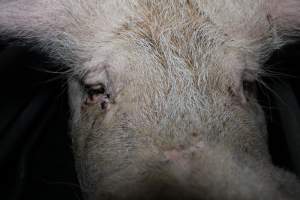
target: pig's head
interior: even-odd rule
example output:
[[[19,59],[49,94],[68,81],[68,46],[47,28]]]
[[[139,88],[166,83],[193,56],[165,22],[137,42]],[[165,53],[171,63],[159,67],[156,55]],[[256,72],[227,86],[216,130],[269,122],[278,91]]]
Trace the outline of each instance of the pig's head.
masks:
[[[299,185],[293,176],[274,167],[271,162],[267,147],[264,115],[255,98],[255,86],[264,72],[261,66],[273,50],[287,43],[291,37],[296,35],[300,24],[300,1],[260,0],[251,1],[209,0],[140,1],[128,0],[89,0],[84,2],[77,0],[69,1],[53,0],[42,1],[28,0],[16,0],[12,1],[0,1],[0,27],[2,34],[23,39],[46,52],[56,60],[70,67],[69,82],[69,92],[72,115],[71,123],[73,143],[79,178],[83,191],[89,199],[294,199],[299,195]]]

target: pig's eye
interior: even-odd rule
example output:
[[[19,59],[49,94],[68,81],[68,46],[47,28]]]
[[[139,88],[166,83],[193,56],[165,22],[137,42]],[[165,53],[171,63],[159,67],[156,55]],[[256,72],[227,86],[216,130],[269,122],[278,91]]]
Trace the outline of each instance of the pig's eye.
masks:
[[[99,104],[102,109],[106,109],[108,106],[110,98],[110,94],[107,91],[104,84],[96,84],[94,85],[84,85],[84,86],[86,93],[86,97],[84,103],[86,105],[90,105]]]
[[[106,92],[105,86],[103,84],[99,84],[97,85],[85,85],[85,89],[86,91],[89,96],[93,96],[98,95],[105,94]]]

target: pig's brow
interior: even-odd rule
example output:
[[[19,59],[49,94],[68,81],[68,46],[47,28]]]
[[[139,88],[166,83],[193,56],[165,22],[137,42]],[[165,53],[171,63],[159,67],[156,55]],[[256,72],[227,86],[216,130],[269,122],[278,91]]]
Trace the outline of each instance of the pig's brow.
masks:
[[[107,71],[107,67],[109,66],[104,66],[100,68],[101,67],[95,66],[88,69],[83,69],[76,71],[78,72],[73,73],[73,74],[72,78],[81,82],[84,83],[84,80],[86,80],[89,74],[96,73],[96,72],[98,73],[102,73],[103,71]]]

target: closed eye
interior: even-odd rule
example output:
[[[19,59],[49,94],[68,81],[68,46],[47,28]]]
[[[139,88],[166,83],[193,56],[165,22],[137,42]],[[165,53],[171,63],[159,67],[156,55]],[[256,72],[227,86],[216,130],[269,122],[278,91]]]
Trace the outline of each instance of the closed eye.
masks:
[[[85,97],[84,104],[86,105],[90,105],[99,104],[103,110],[107,108],[110,101],[110,96],[111,96],[108,92],[105,86],[106,85],[99,83],[101,84],[87,84],[83,85],[86,94]]]
[[[98,84],[88,84],[84,85],[85,90],[87,94],[91,96],[92,95],[99,95],[104,94],[106,93],[106,89],[104,85],[105,84],[101,84],[102,83]]]

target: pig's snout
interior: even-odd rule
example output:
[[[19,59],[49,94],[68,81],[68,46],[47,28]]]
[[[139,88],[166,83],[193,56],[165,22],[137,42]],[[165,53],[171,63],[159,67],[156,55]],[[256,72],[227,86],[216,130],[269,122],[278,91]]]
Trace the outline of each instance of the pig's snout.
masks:
[[[186,200],[184,199],[193,200],[200,200],[204,199],[198,193],[193,191],[190,187],[190,177],[192,177],[197,159],[203,150],[204,145],[200,143],[191,147],[185,148],[181,146],[177,148],[172,148],[162,151],[143,160],[143,166],[140,165],[130,168],[117,176],[124,176],[122,179],[123,183],[119,182],[117,183],[113,179],[114,185],[110,181],[105,185],[110,185],[112,190],[108,193],[100,194],[97,199],[134,200],[161,200],[159,199],[168,200]],[[123,180],[125,176],[127,180]]]
[[[266,172],[264,168],[256,167],[252,168],[244,165],[237,160],[246,158],[238,158],[225,148],[213,146],[213,148],[207,143],[198,141],[191,146],[175,146],[158,150],[157,147],[151,146],[153,148],[145,148],[142,156],[130,166],[123,170],[107,178],[98,188],[101,194],[98,193],[97,198],[92,199],[137,200],[202,200],[209,199],[213,200],[246,199],[250,200],[259,199],[284,199],[284,194],[279,191],[273,178]],[[251,160],[258,167],[261,163]],[[245,188],[240,186],[245,184]]]

